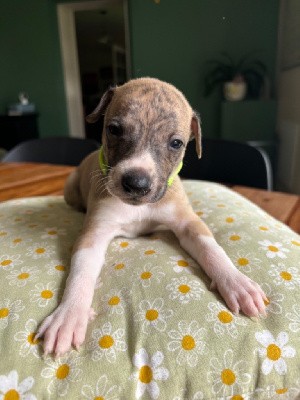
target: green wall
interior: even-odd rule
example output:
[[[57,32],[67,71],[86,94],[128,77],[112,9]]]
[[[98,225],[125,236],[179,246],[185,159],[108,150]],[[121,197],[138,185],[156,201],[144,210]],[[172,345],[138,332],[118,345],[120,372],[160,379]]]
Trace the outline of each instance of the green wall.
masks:
[[[198,110],[202,117],[204,135],[209,136],[217,136],[219,132],[220,93],[217,92],[209,98],[202,98],[203,85],[204,62],[217,56],[220,52],[225,51],[236,57],[252,51],[257,51],[259,58],[267,64],[274,83],[277,37],[278,0],[161,0],[159,5],[152,0],[128,0],[129,6],[132,70],[133,77],[152,76],[171,82],[184,92],[194,108]],[[41,136],[68,135],[66,108],[56,14],[56,4],[65,1],[53,0],[0,0],[0,113],[4,113],[7,104],[16,101],[18,92],[22,90],[28,92],[32,101],[36,103],[40,115],[39,124]]]
[[[204,134],[209,137],[217,136],[219,132],[220,114],[220,91],[208,98],[203,98],[203,78],[205,70],[204,64],[207,60],[216,58],[221,52],[227,52],[235,58],[253,51],[257,52],[256,57],[261,59],[267,65],[274,86],[277,40],[277,28],[279,0],[161,0],[159,5],[152,0],[130,0],[131,35],[133,76],[154,76],[173,83],[184,92],[194,108],[200,112]]]
[[[56,9],[54,2],[50,0],[1,0],[0,9],[0,114],[4,113],[7,105],[18,101],[18,92],[23,91],[28,93],[31,101],[35,103],[39,114],[39,128],[41,136],[68,135],[66,108],[61,60],[57,26]]]

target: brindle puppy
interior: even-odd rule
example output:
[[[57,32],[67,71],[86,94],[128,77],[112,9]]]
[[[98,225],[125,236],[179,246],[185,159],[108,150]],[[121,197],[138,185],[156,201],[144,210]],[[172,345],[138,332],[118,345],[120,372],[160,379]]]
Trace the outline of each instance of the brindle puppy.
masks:
[[[222,248],[218,245],[209,229],[192,210],[177,174],[188,141],[195,138],[197,154],[201,157],[201,132],[198,118],[181,92],[171,85],[152,78],[141,78],[129,82],[117,88],[108,90],[93,113],[87,117],[89,122],[96,122],[101,115],[105,114],[102,141],[103,145],[99,163],[99,152],[91,153],[69,177],[65,189],[65,199],[68,204],[87,211],[83,230],[74,247],[71,262],[71,268],[61,303],[53,313],[45,319],[35,337],[44,336],[44,354],[54,353],[58,356],[69,350],[73,344],[77,349],[84,341],[89,318],[94,315],[91,307],[96,280],[104,263],[106,250],[111,240],[117,236],[134,237],[151,232],[162,224],[175,233],[181,245],[202,267],[212,280],[212,284],[220,292],[228,306],[235,313],[241,311],[250,316],[257,316],[265,311],[265,295],[259,286],[236,269]],[[91,178],[95,173],[97,178]]]

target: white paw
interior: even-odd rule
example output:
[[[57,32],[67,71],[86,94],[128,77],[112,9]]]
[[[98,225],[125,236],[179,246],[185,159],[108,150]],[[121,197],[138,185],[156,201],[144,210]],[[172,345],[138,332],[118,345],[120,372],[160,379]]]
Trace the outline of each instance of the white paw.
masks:
[[[213,281],[211,287],[216,287],[224,299],[227,305],[233,313],[238,314],[240,310],[246,315],[253,317],[257,317],[260,315],[265,315],[265,302],[267,298],[265,294],[258,284],[245,275],[237,271],[229,273],[226,277],[222,276],[217,282]]]
[[[75,305],[65,306],[67,305],[60,304],[55,311],[46,318],[45,319],[40,326],[35,336],[35,339],[44,336],[44,342],[43,344],[45,356],[52,353],[57,357],[58,357],[70,350],[72,345],[78,350],[81,345],[84,341],[86,333],[88,321],[95,318],[96,314],[92,308],[87,311],[83,308]]]

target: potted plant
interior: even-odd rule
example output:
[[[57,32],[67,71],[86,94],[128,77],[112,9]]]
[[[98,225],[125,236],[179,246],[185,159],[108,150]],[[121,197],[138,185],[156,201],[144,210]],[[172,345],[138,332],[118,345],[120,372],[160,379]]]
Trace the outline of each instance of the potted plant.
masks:
[[[215,88],[221,84],[223,85],[223,93],[226,100],[232,101],[236,101],[244,99],[246,95],[250,98],[257,98],[260,96],[266,74],[266,67],[260,60],[252,59],[248,54],[236,61],[231,56],[226,53],[222,53],[220,59],[208,61],[208,63],[211,67],[205,76],[205,88],[204,95],[207,96],[211,94]]]

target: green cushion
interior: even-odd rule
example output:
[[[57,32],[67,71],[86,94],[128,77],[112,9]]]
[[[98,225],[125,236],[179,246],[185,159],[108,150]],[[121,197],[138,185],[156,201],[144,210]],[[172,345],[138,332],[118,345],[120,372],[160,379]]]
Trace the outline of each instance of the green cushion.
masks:
[[[225,249],[237,268],[262,285],[268,298],[267,317],[257,320],[231,314],[218,294],[209,290],[209,280],[197,264],[179,245],[175,236],[166,230],[135,239],[116,238],[111,244],[95,291],[93,306],[98,315],[89,325],[85,343],[78,353],[74,350],[56,360],[49,356],[43,359],[41,342],[34,342],[33,335],[41,321],[54,310],[61,299],[69,267],[72,246],[81,229],[84,215],[66,206],[62,197],[45,197],[9,201],[0,205],[0,399],[6,399],[68,399],[89,399],[102,398],[106,400],[127,399],[197,400],[202,399],[297,399],[300,393],[300,237],[288,228],[239,195],[220,185],[205,182],[185,181],[184,185],[194,209],[212,229],[217,240]]]

